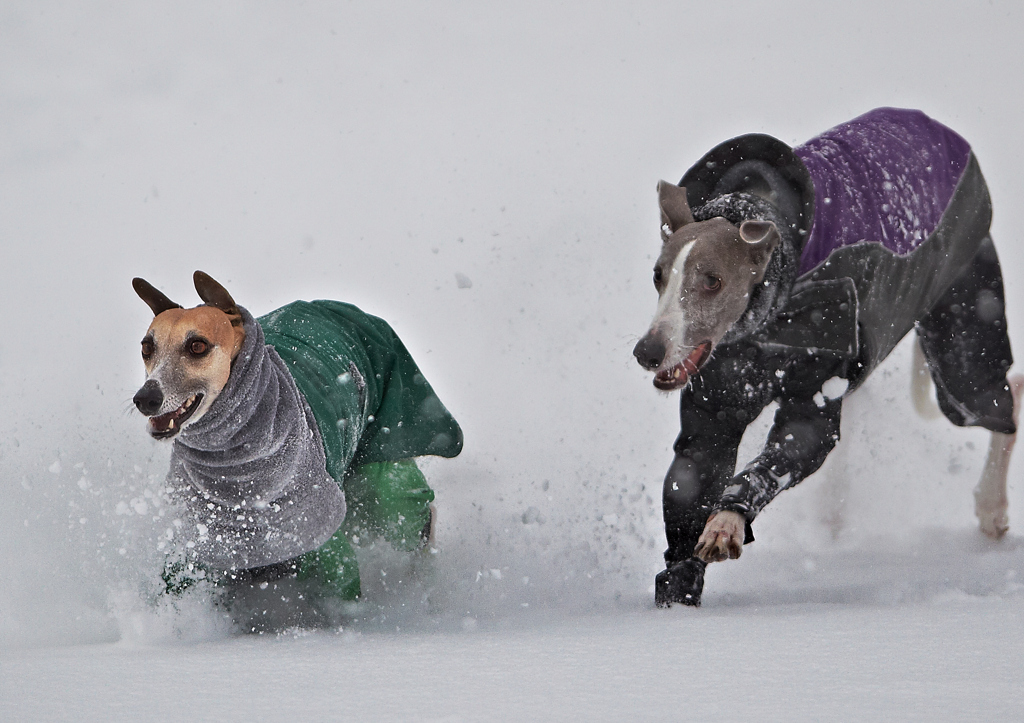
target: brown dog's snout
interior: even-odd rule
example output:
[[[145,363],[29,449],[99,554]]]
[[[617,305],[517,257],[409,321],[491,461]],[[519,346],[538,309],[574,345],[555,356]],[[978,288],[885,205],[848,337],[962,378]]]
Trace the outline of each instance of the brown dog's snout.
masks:
[[[141,413],[147,416],[153,416],[158,412],[162,405],[164,400],[164,396],[157,382],[151,379],[147,381],[133,397],[133,401],[135,405]]]
[[[651,333],[649,333],[643,336],[634,348],[633,353],[639,363],[644,369],[651,370],[655,370],[663,363],[667,350],[665,343],[657,336]]]

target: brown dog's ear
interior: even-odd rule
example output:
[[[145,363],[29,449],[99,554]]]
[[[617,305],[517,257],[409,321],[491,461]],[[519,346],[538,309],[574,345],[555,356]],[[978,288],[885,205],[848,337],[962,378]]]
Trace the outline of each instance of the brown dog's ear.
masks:
[[[659,181],[657,188],[661,213],[661,233],[663,241],[667,240],[669,236],[681,227],[694,221],[691,210],[688,204],[686,189],[665,181]]]
[[[751,262],[762,267],[766,266],[771,254],[781,241],[781,237],[775,224],[769,221],[749,220],[742,222],[739,228],[740,238],[747,243],[750,254]]]
[[[182,308],[180,305],[172,301],[165,295],[143,279],[137,277],[132,279],[132,286],[138,295],[150,308],[155,316],[169,309]]]
[[[206,273],[198,270],[193,273],[195,287],[201,299],[207,304],[221,310],[230,316],[236,317],[240,315],[237,305],[226,289]]]

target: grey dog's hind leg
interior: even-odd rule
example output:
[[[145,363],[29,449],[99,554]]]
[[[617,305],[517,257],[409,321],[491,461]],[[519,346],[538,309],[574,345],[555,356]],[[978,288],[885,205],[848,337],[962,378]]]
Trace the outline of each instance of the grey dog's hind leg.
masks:
[[[921,346],[935,385],[940,408],[949,420],[960,426],[981,426],[993,432],[984,471],[974,492],[976,513],[982,533],[998,540],[1008,529],[1006,484],[1010,457],[1016,438],[1017,410],[1024,385],[1024,377],[1017,376],[1010,382],[1005,374],[1013,363],[1005,315],[1003,286],[998,258],[990,237],[986,237],[972,263],[917,326]]]
[[[1016,430],[1013,415],[1013,397],[1006,377],[1012,358],[1005,314],[1003,284],[997,254],[990,238],[985,238],[972,262],[928,314],[917,322],[917,333],[935,386],[940,409],[950,421],[959,426],[978,426],[1003,434],[1013,434]]]
[[[1008,514],[1007,480],[1010,459],[1017,435],[992,432],[989,450],[984,469],[978,484],[974,491],[975,511],[982,532],[993,539],[1000,539],[1009,529]],[[1015,375],[1009,380],[1013,394],[1015,410],[1014,421],[1018,421],[1019,407],[1024,389],[1024,375]]]

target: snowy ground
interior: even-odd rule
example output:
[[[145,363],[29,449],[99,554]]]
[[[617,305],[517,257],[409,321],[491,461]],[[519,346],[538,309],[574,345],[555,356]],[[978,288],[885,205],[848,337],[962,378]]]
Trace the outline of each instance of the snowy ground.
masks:
[[[819,474],[775,501],[755,523],[756,540],[738,561],[711,567],[701,610],[654,610],[652,585],[664,544],[658,497],[676,429],[674,398],[656,393],[629,353],[655,307],[649,273],[658,244],[655,182],[676,179],[713,144],[742,132],[765,131],[794,144],[879,104],[921,107],[971,140],[991,187],[1013,339],[1024,339],[1024,251],[1012,226],[1024,188],[1019,37],[1024,9],[1017,4],[850,2],[843,11],[818,3],[260,3],[0,3],[0,517],[0,720],[518,720],[522,719],[1005,720],[1021,715],[1024,653],[1024,457],[1011,467],[1011,534],[995,545],[976,532],[971,497],[987,444],[986,433],[915,418],[907,398],[910,349],[904,344],[844,408],[843,441]],[[239,637],[201,594],[171,604],[153,601],[161,545],[176,514],[159,493],[169,450],[149,440],[129,400],[143,377],[136,347],[150,317],[128,283],[139,274],[187,306],[197,302],[188,281],[198,267],[218,278],[252,311],[261,314],[296,298],[343,298],[391,321],[467,434],[463,456],[426,465],[440,508],[439,553],[419,560],[371,549],[362,560],[367,601],[338,629]],[[749,457],[767,424],[762,418],[743,444]]]

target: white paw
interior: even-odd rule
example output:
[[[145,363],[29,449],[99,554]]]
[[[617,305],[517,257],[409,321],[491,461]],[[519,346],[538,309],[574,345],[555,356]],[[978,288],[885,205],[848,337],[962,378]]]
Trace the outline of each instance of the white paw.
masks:
[[[741,553],[745,535],[745,521],[743,516],[737,512],[723,510],[713,514],[708,520],[694,550],[697,557],[706,562],[713,562],[739,558]]]
[[[1006,499],[986,499],[979,489],[975,489],[975,513],[979,521],[979,527],[984,534],[994,539],[1000,539],[1009,529],[1007,512],[1008,506]]]

